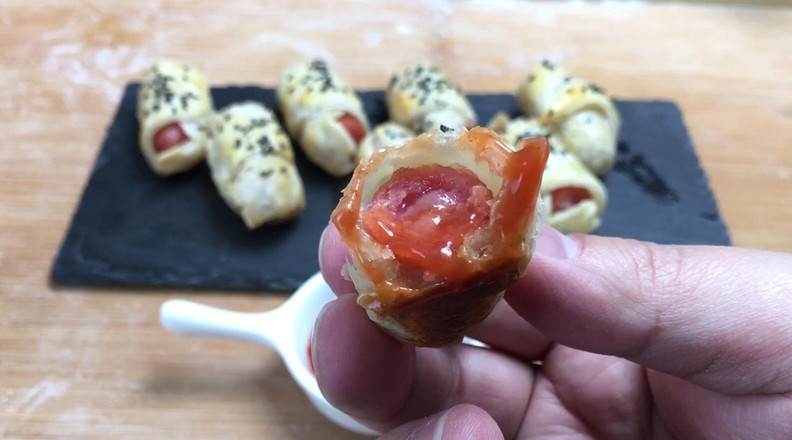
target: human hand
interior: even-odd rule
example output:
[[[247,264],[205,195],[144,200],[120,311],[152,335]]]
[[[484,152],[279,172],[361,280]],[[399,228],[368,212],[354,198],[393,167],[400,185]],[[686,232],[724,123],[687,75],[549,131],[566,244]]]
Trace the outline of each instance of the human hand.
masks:
[[[326,306],[315,324],[313,361],[320,390],[333,405],[393,439],[586,438],[711,438],[792,439],[792,256],[762,251],[720,247],[664,246],[628,240],[587,236],[566,237],[548,227],[543,230],[525,276],[514,285],[486,320],[468,333],[491,346],[492,350],[464,345],[441,348],[418,348],[398,341],[381,331],[355,302],[354,287],[340,275],[347,252],[336,231],[329,226],[320,244],[320,261],[325,280],[340,297]]]

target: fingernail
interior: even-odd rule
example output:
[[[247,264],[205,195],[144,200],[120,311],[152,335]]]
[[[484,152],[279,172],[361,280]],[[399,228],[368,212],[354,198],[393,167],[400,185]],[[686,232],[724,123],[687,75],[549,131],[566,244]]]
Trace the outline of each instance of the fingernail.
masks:
[[[323,251],[325,243],[326,237],[328,236],[329,226],[323,230],[321,235],[320,240],[318,247],[318,259],[320,270],[320,272],[324,272],[324,256],[323,258],[324,253]]]
[[[570,259],[576,257],[579,253],[579,246],[576,240],[563,234],[546,224],[543,228],[537,241],[535,254],[556,259]]]
[[[316,366],[316,361],[318,358],[318,353],[317,334],[316,330],[319,326],[320,322],[319,322],[322,317],[323,308],[318,315],[313,328],[310,335],[309,346],[310,356],[308,362],[310,369],[314,376],[316,376],[317,369]]]
[[[318,335],[323,324],[323,321],[327,313],[326,313],[332,302],[333,301],[324,305],[318,314],[315,320],[311,331],[310,340],[310,349],[311,353],[310,360],[310,367],[314,375],[318,381],[319,371],[317,365],[319,357],[319,346],[317,343]]]
[[[434,431],[433,439],[443,439],[443,435],[446,422],[448,415],[451,411],[446,411],[437,422]]]
[[[438,419],[430,419],[423,423],[408,436],[406,437],[412,440],[436,440],[443,439],[443,433],[445,424],[449,411],[445,411]]]

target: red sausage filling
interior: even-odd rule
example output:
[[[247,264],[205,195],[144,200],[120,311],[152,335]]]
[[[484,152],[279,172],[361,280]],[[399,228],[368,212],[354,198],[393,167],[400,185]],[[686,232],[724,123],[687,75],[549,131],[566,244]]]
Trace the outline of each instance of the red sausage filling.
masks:
[[[360,143],[365,136],[366,132],[365,128],[361,122],[353,115],[349,113],[345,113],[340,117],[339,117],[338,121],[350,135],[356,144],[360,144]]]
[[[490,216],[492,193],[471,171],[460,167],[450,167],[438,165],[427,165],[416,168],[403,168],[396,171],[388,182],[379,189],[361,215],[363,228],[374,240],[383,245],[387,245],[404,269],[418,269],[429,272],[433,267],[454,256],[456,251],[470,233],[489,222]]]
[[[588,190],[580,187],[573,187],[563,187],[556,189],[551,192],[552,206],[552,214],[575,206],[583,201],[591,198],[591,195]]]
[[[178,123],[175,122],[164,126],[157,131],[154,136],[154,148],[156,152],[163,152],[178,145],[183,143],[189,139]]]

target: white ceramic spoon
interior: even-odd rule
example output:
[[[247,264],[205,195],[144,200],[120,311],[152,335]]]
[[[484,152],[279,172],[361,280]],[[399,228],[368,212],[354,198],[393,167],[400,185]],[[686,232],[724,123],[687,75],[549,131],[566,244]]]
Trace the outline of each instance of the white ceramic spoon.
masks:
[[[160,308],[160,319],[163,326],[174,333],[186,335],[223,338],[243,341],[266,345],[279,353],[288,370],[296,382],[303,390],[313,405],[327,418],[338,425],[356,433],[374,436],[376,432],[364,426],[331,405],[321,393],[308,361],[307,350],[315,320],[324,305],[336,297],[318,272],[307,281],[281,306],[273,310],[260,313],[249,313],[235,312],[212,307],[185,300],[173,300],[165,302]]]

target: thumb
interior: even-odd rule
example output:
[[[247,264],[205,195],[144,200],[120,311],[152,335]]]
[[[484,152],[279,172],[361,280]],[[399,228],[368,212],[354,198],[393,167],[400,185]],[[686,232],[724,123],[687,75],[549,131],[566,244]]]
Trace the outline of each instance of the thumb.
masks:
[[[503,439],[503,435],[494,419],[484,410],[473,405],[461,404],[437,414],[405,424],[383,435],[379,440],[399,440],[403,439],[416,440],[428,440]]]
[[[506,298],[513,308],[533,325],[558,343],[586,351],[622,357],[650,368],[682,378],[714,390],[733,394],[786,392],[792,389],[792,280],[792,257],[784,254],[726,247],[687,246],[666,246],[630,240],[578,235],[567,237],[547,226],[541,233],[534,257],[524,277],[507,292]]]

